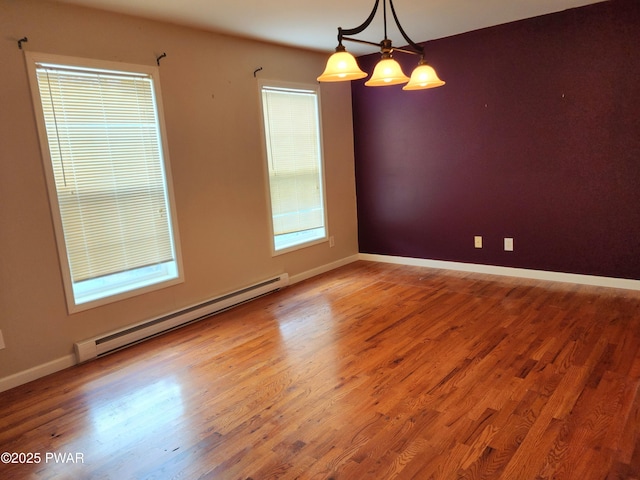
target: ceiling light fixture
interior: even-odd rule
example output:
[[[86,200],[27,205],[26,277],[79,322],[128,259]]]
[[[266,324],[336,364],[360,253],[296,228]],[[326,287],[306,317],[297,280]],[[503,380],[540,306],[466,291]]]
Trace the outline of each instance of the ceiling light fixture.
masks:
[[[348,52],[342,43],[343,40],[356,42],[380,47],[381,53],[381,59],[376,65],[370,79],[365,82],[365,86],[386,86],[406,83],[402,90],[417,90],[438,87],[446,84],[438,76],[433,68],[424,61],[424,48],[414,42],[409,38],[400,24],[392,0],[388,0],[394,20],[399,31],[408,44],[408,48],[397,48],[392,46],[392,42],[387,37],[387,0],[383,0],[384,38],[381,42],[375,43],[350,37],[362,32],[370,25],[376,14],[380,0],[376,0],[373,9],[368,17],[360,26],[350,29],[343,29],[338,26],[338,45],[335,52],[328,60],[325,71],[316,79],[321,82],[330,82],[347,81],[365,78],[368,74],[360,69],[354,56]],[[420,56],[420,59],[410,78],[404,74],[398,62],[392,58],[392,53],[396,51]]]

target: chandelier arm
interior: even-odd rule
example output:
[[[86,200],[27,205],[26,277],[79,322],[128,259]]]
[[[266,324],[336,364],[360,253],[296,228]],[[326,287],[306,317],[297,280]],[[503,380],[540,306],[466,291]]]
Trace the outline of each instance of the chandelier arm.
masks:
[[[368,18],[359,26],[354,28],[348,29],[342,29],[340,26],[338,29],[338,40],[341,41],[344,35],[355,35],[365,30],[371,23],[376,14],[379,3],[379,0],[376,0],[373,8]]]
[[[372,42],[343,36],[341,40],[356,42],[358,43],[370,45],[380,47],[380,43]],[[410,52],[406,51],[409,53],[414,53],[415,55],[415,52]]]
[[[396,51],[408,54],[417,55],[423,56],[424,55],[423,51],[419,51],[404,49],[405,48],[392,47],[392,51]]]
[[[403,37],[408,43],[411,47],[415,49],[415,52],[410,52],[415,54],[424,55],[424,48],[416,43],[410,39],[400,24],[399,20],[397,15],[393,4],[393,0],[389,0],[389,2],[394,19],[399,31]],[[403,50],[397,48],[394,50]]]

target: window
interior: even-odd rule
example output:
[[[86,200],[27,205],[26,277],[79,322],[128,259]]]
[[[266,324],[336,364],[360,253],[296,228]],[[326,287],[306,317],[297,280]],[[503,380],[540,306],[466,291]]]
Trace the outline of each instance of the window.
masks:
[[[268,179],[273,233],[273,247],[276,254],[327,240],[326,211],[324,199],[324,189],[319,104],[319,93],[315,86],[301,89],[269,84],[261,84],[261,94]]]
[[[27,57],[59,252],[69,309],[74,312],[181,281],[178,253],[168,169],[159,104],[157,68],[109,63],[30,53]]]

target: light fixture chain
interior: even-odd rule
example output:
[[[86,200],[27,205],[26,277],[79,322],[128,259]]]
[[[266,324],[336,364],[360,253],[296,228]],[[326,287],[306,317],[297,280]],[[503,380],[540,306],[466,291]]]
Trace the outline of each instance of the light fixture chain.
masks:
[[[387,32],[387,11],[386,4],[387,6],[386,0],[383,0],[383,11],[384,31],[384,40],[386,40],[388,39]]]

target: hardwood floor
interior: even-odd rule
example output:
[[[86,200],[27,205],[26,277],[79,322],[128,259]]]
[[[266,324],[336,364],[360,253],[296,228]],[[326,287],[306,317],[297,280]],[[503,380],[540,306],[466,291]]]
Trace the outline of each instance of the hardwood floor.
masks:
[[[0,394],[0,451],[40,454],[40,464],[0,464],[1,479],[51,478],[96,479],[444,479],[640,479],[640,292],[438,271],[424,268],[358,262],[96,361],[77,366]]]

